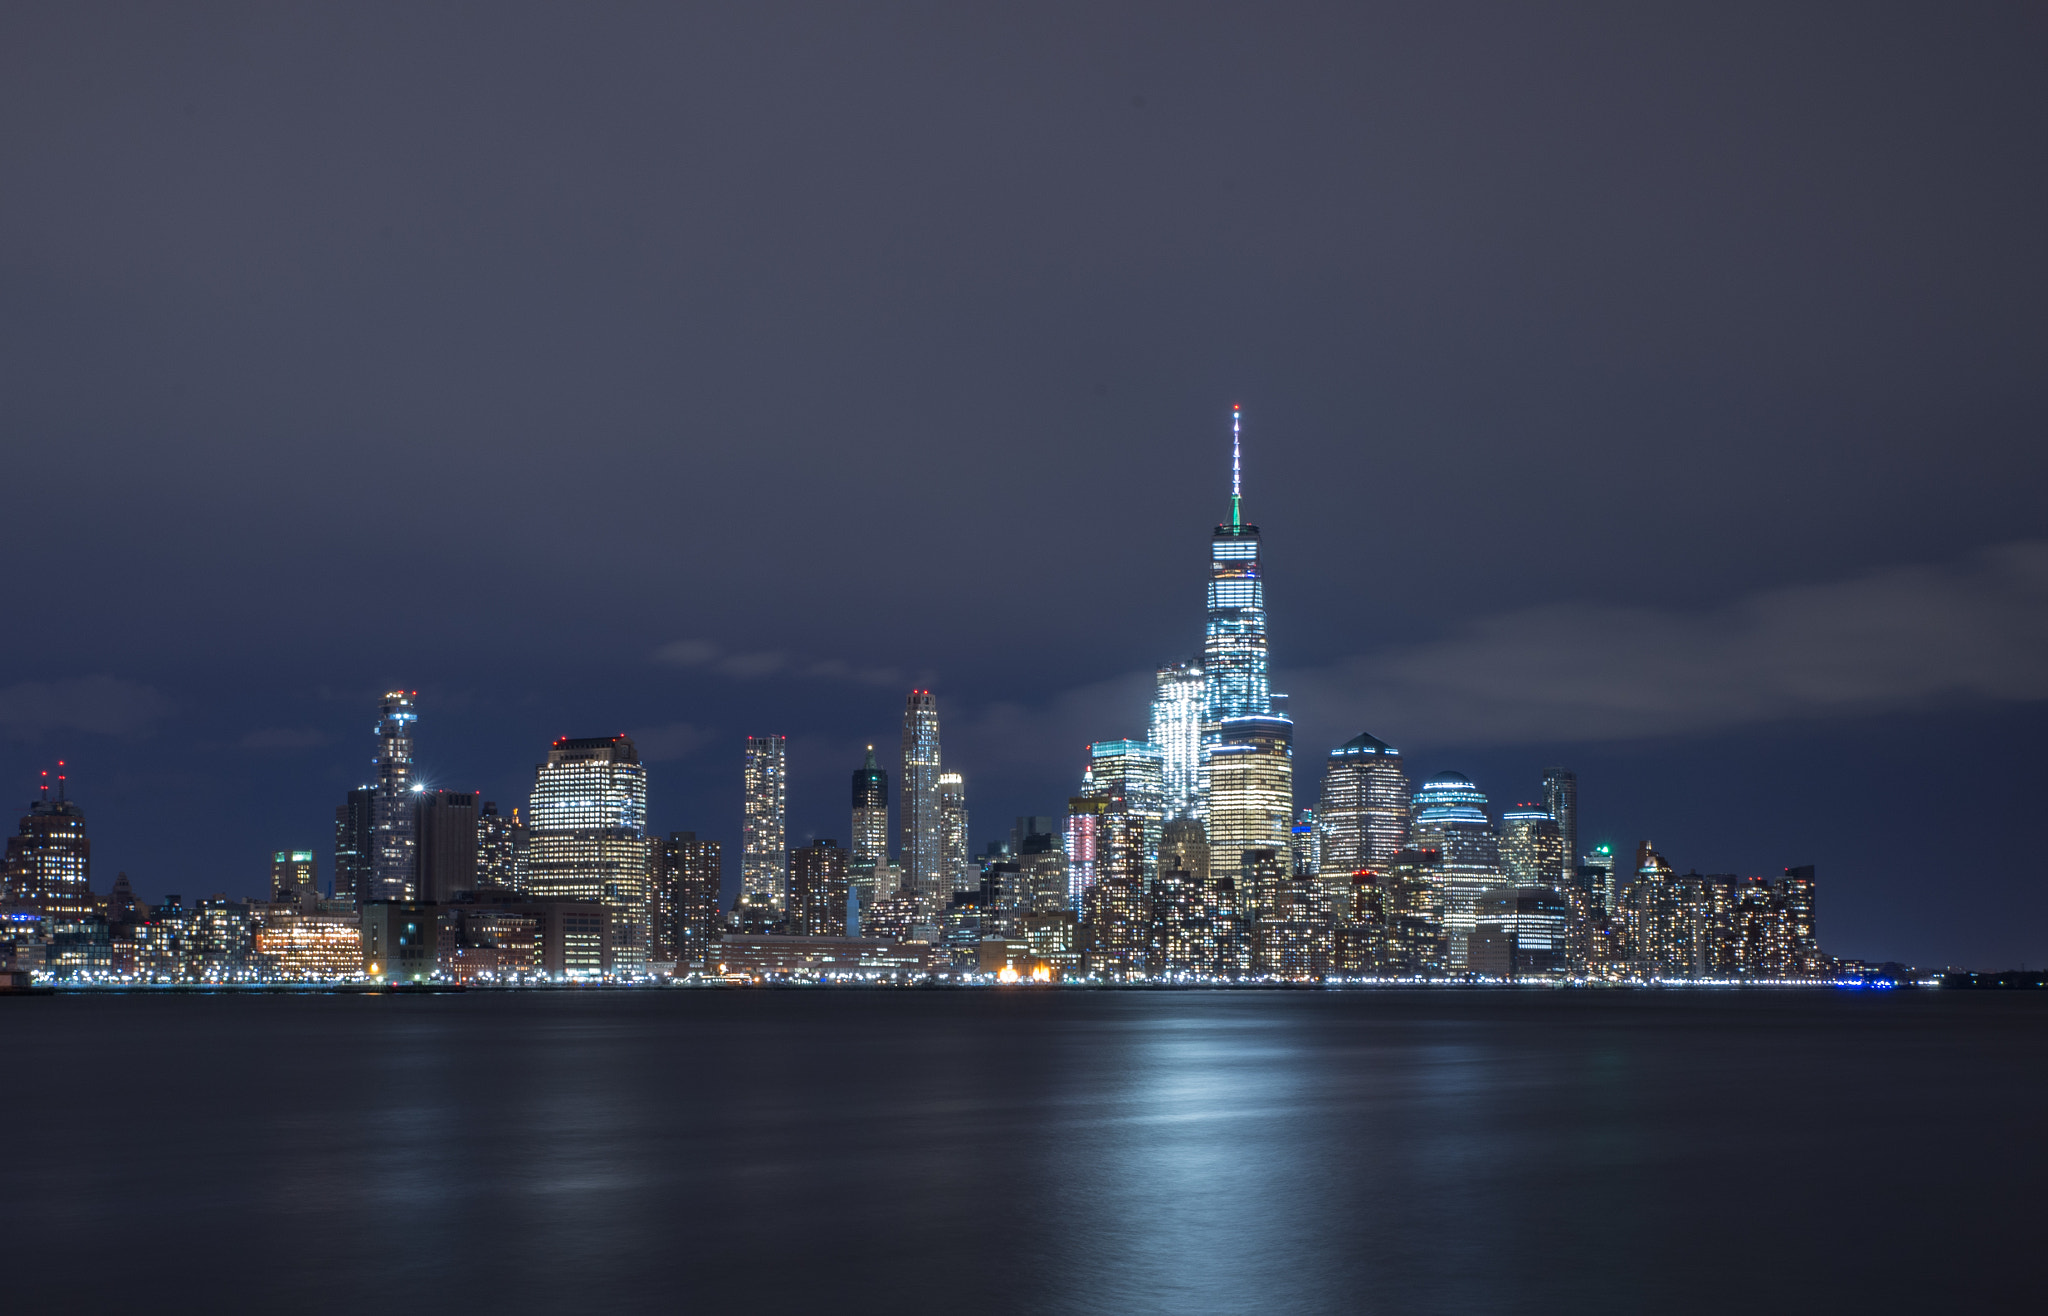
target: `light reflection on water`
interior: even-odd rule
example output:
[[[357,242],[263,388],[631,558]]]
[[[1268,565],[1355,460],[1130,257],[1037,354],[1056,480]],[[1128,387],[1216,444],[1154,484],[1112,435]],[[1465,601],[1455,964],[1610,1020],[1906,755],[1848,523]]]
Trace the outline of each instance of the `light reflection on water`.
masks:
[[[1495,994],[759,992],[370,998],[59,998],[7,1004],[16,1074],[4,1100],[18,1130],[11,1181],[32,1189],[12,1229],[17,1300],[80,1306],[64,1277],[90,1273],[109,1310],[162,1281],[161,1257],[231,1255],[239,1290],[292,1310],[360,1310],[392,1303],[501,1311],[867,1309],[1065,1312],[1764,1310],[1917,1301],[1939,1309],[1993,1293],[2031,1251],[2023,1228],[2048,1152],[2025,1118],[2048,1077],[2041,1002],[1960,998],[1513,996]],[[1912,1210],[1847,1220],[1818,1186],[1875,1182]],[[1990,1208],[1949,1230],[1924,1204],[1961,1194]],[[1790,1220],[1799,1248],[1757,1248],[1758,1220]],[[203,1307],[204,1286],[180,1286],[167,1308]]]

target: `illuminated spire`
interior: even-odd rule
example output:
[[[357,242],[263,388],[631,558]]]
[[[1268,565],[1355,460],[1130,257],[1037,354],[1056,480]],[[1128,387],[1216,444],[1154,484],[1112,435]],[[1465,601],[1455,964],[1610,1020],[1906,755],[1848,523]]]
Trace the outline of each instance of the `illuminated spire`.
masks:
[[[1240,405],[1233,404],[1233,435],[1231,527],[1234,533],[1241,529],[1241,450]]]

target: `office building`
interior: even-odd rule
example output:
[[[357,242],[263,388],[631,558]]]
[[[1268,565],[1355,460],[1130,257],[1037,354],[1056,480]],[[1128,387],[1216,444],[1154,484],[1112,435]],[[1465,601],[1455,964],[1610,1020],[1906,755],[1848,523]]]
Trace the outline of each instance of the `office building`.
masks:
[[[52,920],[78,920],[98,913],[90,881],[90,846],[83,809],[66,796],[66,778],[60,763],[53,797],[46,772],[38,797],[29,804],[27,813],[19,821],[17,834],[7,840],[5,855],[5,903],[14,910],[34,913]]]
[[[786,905],[788,862],[786,835],[787,775],[785,735],[750,736],[746,744],[743,774],[744,801],[741,900],[756,907],[772,909],[779,918]]]
[[[907,697],[903,722],[899,777],[900,856],[904,887],[922,899],[934,915],[949,901],[953,878],[944,869],[940,791],[941,755],[939,719],[934,698],[929,690],[913,690]]]
[[[1258,527],[1244,523],[1242,510],[1241,416],[1233,407],[1230,521],[1217,525],[1212,534],[1204,643],[1200,665],[1204,683],[1198,792],[1208,807],[1214,756],[1227,740],[1226,723],[1239,718],[1267,718],[1276,715],[1269,685],[1267,623],[1259,558],[1260,540]],[[1210,831],[1218,853],[1222,853],[1222,834],[1212,825]]]
[[[1202,725],[1205,706],[1205,677],[1198,661],[1183,661],[1159,668],[1148,741],[1161,749],[1162,807],[1166,818],[1198,818],[1202,803],[1200,794]]]
[[[848,853],[832,839],[821,839],[792,852],[788,917],[789,935],[816,937],[847,937],[848,873]]]
[[[1498,836],[1486,812],[1487,800],[1467,776],[1456,772],[1443,772],[1432,777],[1416,790],[1411,800],[1411,839],[1415,848],[1435,850],[1439,855],[1440,911],[1446,946],[1446,968],[1462,972],[1481,894],[1504,883]]]
[[[1503,811],[1499,831],[1499,849],[1505,884],[1514,887],[1536,885],[1562,887],[1565,850],[1560,825],[1544,805],[1523,803]]]
[[[624,734],[608,737],[559,739],[551,745],[546,762],[538,765],[528,816],[527,882],[532,896],[541,901],[579,901],[600,904],[609,913],[610,969],[625,976],[640,976],[647,965],[649,842],[646,833],[647,777],[632,739]]]
[[[1467,971],[1497,979],[1556,978],[1565,976],[1571,969],[1569,946],[1571,907],[1552,884],[1536,884],[1496,888],[1481,895],[1467,953]]]
[[[888,818],[888,790],[886,773],[878,767],[873,746],[868,745],[864,765],[853,773],[851,794],[852,824],[849,860],[849,880],[863,910],[878,898],[876,871],[889,863]]]
[[[1563,887],[1568,884],[1579,858],[1577,778],[1575,772],[1554,766],[1545,770],[1542,781],[1542,806],[1554,819],[1559,829],[1561,848],[1560,872],[1556,879],[1545,879],[1547,884]]]
[[[351,980],[363,976],[362,931],[359,917],[352,913],[307,909],[295,901],[278,900],[260,910],[253,936],[253,951],[264,977],[283,981],[326,982]]]
[[[371,875],[368,890],[358,898],[373,900],[410,900],[416,897],[417,862],[413,792],[413,735],[418,716],[414,702],[417,692],[389,691],[383,699],[375,732],[378,744],[372,813]]]
[[[418,868],[413,886],[420,901],[440,904],[477,887],[478,827],[477,796],[471,793],[435,789],[415,792],[415,851]]]
[[[1148,884],[1157,875],[1160,841],[1167,814],[1164,789],[1165,750],[1150,742],[1119,740],[1091,744],[1082,793],[1124,800],[1127,813],[1138,830],[1138,841],[1143,857],[1143,880]]]
[[[1341,877],[1360,871],[1382,872],[1406,842],[1411,792],[1398,750],[1369,734],[1363,733],[1332,750],[1327,760],[1318,819],[1322,839],[1319,872]]]
[[[941,870],[950,893],[970,890],[978,886],[978,875],[970,864],[969,819],[962,773],[941,773],[939,779]]]
[[[293,900],[300,890],[318,892],[317,864],[315,853],[310,850],[274,851],[271,865],[270,886],[272,900]]]
[[[1285,857],[1291,854],[1293,829],[1291,724],[1287,719],[1271,716],[1227,718],[1222,725],[1222,740],[1213,746],[1208,757],[1208,807],[1206,824],[1212,870],[1238,877],[1247,851],[1270,849]]]
[[[477,812],[476,831],[475,883],[478,888],[521,889],[520,861],[524,846],[523,827],[516,808],[510,816],[502,815],[495,802],[485,801]]]
[[[1077,914],[1083,910],[1087,891],[1096,882],[1097,870],[1098,836],[1102,815],[1108,804],[1107,798],[1085,794],[1070,798],[1064,839],[1066,863],[1068,909]]]
[[[336,808],[333,885],[330,892],[338,898],[350,898],[362,903],[374,896],[375,820],[376,789],[366,786],[348,791],[344,803]]]

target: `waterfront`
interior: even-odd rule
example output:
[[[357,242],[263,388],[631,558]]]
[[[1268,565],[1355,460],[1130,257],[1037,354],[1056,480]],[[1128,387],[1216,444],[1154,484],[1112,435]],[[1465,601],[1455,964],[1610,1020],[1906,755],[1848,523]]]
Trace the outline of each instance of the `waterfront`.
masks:
[[[2029,1275],[2048,1152],[2039,1114],[2048,1079],[2048,996],[2031,993],[1534,993],[759,991],[499,993],[413,997],[64,995],[4,1003],[12,1126],[11,1290],[18,1301],[90,1308],[353,1310],[391,1304],[460,1310],[1389,1311],[1757,1311],[2005,1305]]]

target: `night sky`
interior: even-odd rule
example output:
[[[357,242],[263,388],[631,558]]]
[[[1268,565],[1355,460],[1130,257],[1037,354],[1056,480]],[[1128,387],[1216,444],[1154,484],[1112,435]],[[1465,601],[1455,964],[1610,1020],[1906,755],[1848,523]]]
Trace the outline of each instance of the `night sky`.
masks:
[[[1501,805],[1532,798],[1547,762],[1580,771],[1584,842],[1653,840],[1681,871],[1760,873],[1818,864],[1822,944],[1836,955],[1997,968],[2048,961],[2042,842],[2048,781],[2048,361],[2048,10],[2038,5],[962,5],[10,5],[0,16],[0,407],[11,574],[0,659],[0,798],[25,803],[58,757],[89,817],[99,891],[124,869],[146,897],[262,890],[272,848],[332,849],[333,806],[369,773],[376,695],[417,688],[425,779],[520,804],[551,737],[633,732],[650,762],[652,824],[721,837],[736,884],[742,738],[789,735],[791,838],[847,837],[848,777],[872,740],[892,774],[906,689],[937,692],[948,767],[966,773],[976,847],[1076,790],[1085,741],[1145,734],[1151,668],[1197,649],[1209,526],[1227,514],[1229,405],[1245,406],[1247,518],[1264,529],[1276,688],[1293,696],[1299,804],[1313,804],[1327,748],[1368,729],[1404,750],[1412,777],[1459,768]]]

